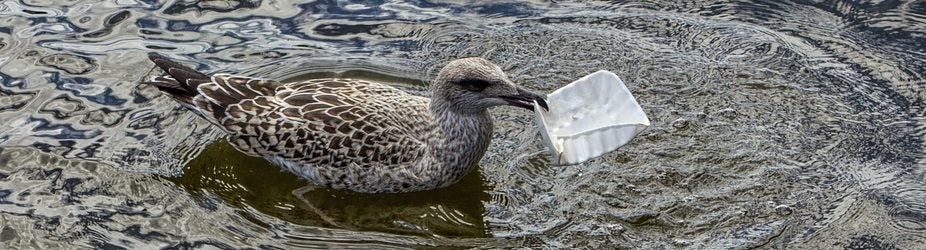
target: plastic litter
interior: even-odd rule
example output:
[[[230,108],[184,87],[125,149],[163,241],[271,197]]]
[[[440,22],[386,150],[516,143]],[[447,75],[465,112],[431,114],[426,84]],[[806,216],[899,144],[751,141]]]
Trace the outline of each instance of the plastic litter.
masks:
[[[581,78],[549,94],[547,101],[550,111],[545,111],[535,102],[535,118],[547,147],[558,164],[577,164],[613,151],[626,144],[650,125],[650,121],[633,96],[618,76],[606,70],[602,70]]]

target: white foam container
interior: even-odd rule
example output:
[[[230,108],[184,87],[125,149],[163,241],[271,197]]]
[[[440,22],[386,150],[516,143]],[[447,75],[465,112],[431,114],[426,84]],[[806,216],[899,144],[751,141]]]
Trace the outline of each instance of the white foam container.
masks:
[[[545,111],[535,102],[535,120],[549,150],[558,164],[577,164],[613,151],[626,144],[650,125],[650,121],[631,93],[617,75],[605,70],[601,70],[581,78],[549,94],[547,101],[550,111]]]

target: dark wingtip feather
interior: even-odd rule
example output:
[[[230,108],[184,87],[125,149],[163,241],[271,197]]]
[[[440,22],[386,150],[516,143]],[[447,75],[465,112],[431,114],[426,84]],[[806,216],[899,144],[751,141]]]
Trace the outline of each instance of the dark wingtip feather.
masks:
[[[149,60],[153,61],[153,62],[164,57],[155,52],[149,52],[148,54]]]
[[[170,68],[183,67],[185,66],[183,66],[171,61],[163,56],[159,54],[153,52],[148,54],[149,60],[155,63],[156,67],[157,66],[166,72],[168,72]]]
[[[204,78],[208,78],[208,76],[200,73],[194,69],[183,65],[158,54],[154,53],[149,53],[149,59],[153,62],[159,67],[166,72],[170,73],[170,69],[178,69],[190,72],[194,72],[200,75]]]
[[[171,77],[158,77],[147,83],[156,86],[160,90],[182,101],[188,102],[194,96],[198,94],[196,90],[197,86],[210,81],[210,77],[191,68],[171,60],[157,53],[152,52],[148,54],[149,59],[158,67],[162,69],[167,74]]]

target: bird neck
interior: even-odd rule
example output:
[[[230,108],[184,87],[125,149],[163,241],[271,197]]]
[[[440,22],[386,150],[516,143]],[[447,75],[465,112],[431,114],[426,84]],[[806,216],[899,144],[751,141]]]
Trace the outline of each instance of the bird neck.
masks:
[[[444,106],[431,104],[431,113],[434,118],[440,135],[429,146],[429,153],[434,163],[433,167],[437,167],[440,174],[439,179],[448,185],[456,182],[473,169],[482,157],[489,145],[491,139],[493,127],[492,119],[486,110],[473,114],[459,113],[448,109]]]

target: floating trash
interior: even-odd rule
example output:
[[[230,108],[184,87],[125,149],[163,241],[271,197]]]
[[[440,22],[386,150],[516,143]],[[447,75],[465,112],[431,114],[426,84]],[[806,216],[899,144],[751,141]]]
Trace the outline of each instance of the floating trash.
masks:
[[[649,120],[633,96],[618,76],[608,71],[602,70],[586,76],[559,89],[548,95],[549,110],[545,111],[535,102],[536,122],[541,129],[541,133],[556,162],[560,164],[577,164],[615,150],[624,145],[650,125]]]

